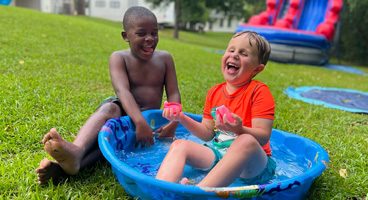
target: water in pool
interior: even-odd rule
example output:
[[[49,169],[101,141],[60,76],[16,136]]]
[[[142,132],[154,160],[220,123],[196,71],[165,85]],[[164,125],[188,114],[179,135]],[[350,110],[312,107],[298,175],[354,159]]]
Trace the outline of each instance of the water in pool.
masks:
[[[155,145],[148,148],[140,149],[136,149],[133,151],[121,151],[115,150],[115,153],[119,159],[131,167],[151,177],[155,177],[162,162],[171,145],[172,141],[159,140],[155,140]],[[297,176],[305,172],[310,166],[310,162],[305,157],[296,155],[287,149],[278,147],[277,144],[272,141],[270,143],[272,151],[272,158],[277,162],[276,173],[272,180],[268,183],[288,179]],[[183,176],[195,181],[196,184],[201,181],[208,172],[199,171],[188,166],[185,166]],[[192,135],[186,132],[177,132],[175,136],[179,139],[184,139],[203,144],[204,142]],[[229,187],[241,186],[245,185],[240,181],[236,181]]]

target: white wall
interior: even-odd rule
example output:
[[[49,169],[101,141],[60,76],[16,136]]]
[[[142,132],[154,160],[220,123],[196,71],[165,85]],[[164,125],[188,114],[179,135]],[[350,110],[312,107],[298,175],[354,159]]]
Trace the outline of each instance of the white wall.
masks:
[[[127,9],[128,3],[132,2],[133,3],[138,0],[130,0],[126,1],[122,0],[90,0],[90,7],[86,9],[89,11],[87,12],[89,16],[101,18],[110,20],[114,21],[118,21],[121,22],[124,14]]]
[[[36,10],[41,11],[41,3],[40,1],[42,0],[16,0],[15,2],[15,6],[25,7],[28,8]]]
[[[226,18],[217,18],[211,25],[207,22],[205,26],[205,31],[222,32],[231,33],[235,33],[236,30],[238,25],[244,21],[240,20],[234,19],[229,24],[229,20]]]
[[[53,6],[51,0],[43,0],[41,3],[41,8],[42,12],[52,13],[53,11]]]
[[[87,8],[86,11],[87,15],[94,17],[102,18],[114,21],[122,22],[123,16],[127,9],[133,6],[142,6],[147,8],[151,10],[156,16],[159,23],[168,23],[173,25],[174,21],[174,5],[172,2],[169,6],[155,9],[151,8],[150,5],[143,0],[91,0],[90,4],[90,8]]]
[[[175,12],[174,3],[170,3],[167,7],[163,7],[154,9],[150,6],[150,4],[145,2],[145,0],[90,0],[90,8],[86,8],[86,15],[94,17],[102,18],[114,21],[121,22],[123,18],[124,14],[129,7],[136,6],[142,6],[147,8],[151,10],[156,16],[159,24],[167,24],[173,27],[175,20]],[[239,20],[233,19],[229,25],[228,20],[224,16],[220,14],[216,14],[212,13],[214,21],[211,26],[207,22],[204,28],[205,31],[224,32],[235,33],[237,26],[243,21]]]
[[[12,0],[11,4],[9,5],[14,6],[25,7],[31,9],[37,10],[42,12],[60,14],[67,14],[72,15],[74,10],[74,0]]]

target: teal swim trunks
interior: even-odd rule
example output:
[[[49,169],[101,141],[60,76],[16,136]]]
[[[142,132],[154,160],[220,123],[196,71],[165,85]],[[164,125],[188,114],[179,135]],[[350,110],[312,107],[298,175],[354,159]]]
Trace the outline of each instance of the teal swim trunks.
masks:
[[[257,176],[250,179],[239,178],[241,181],[247,185],[255,185],[266,184],[272,179],[275,174],[276,168],[276,163],[269,155],[266,168]]]
[[[267,165],[265,169],[257,176],[250,179],[239,178],[239,180],[247,185],[255,185],[266,184],[272,179],[275,174],[276,168],[276,162],[269,156],[267,156]],[[211,167],[207,169],[201,169],[199,170],[206,171],[210,171],[219,161],[223,156],[220,151],[213,147],[206,144],[203,144],[208,147],[213,151],[215,155],[215,159]]]
[[[213,147],[206,144],[203,144],[208,147],[214,152],[215,158],[215,159],[211,167],[206,169],[201,169],[195,168],[202,171],[208,171],[212,170],[219,161],[221,158],[222,160],[223,155],[216,149]]]

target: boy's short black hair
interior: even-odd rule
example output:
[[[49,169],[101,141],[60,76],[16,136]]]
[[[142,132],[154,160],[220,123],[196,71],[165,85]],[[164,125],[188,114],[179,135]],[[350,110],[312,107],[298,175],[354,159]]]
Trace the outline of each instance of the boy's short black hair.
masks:
[[[248,37],[250,46],[252,46],[252,42],[253,40],[256,41],[256,46],[258,50],[258,60],[260,64],[266,65],[268,61],[271,52],[271,48],[269,43],[264,37],[259,35],[258,33],[251,31],[243,31],[235,34],[232,38],[234,38],[244,34],[246,34],[246,37]]]
[[[157,19],[155,15],[148,9],[144,7],[138,6],[132,6],[134,7],[130,7],[125,13],[123,19],[123,26],[125,31],[129,31],[128,30],[134,22],[131,22],[135,19],[137,19],[141,17],[146,16],[154,18],[157,22]]]

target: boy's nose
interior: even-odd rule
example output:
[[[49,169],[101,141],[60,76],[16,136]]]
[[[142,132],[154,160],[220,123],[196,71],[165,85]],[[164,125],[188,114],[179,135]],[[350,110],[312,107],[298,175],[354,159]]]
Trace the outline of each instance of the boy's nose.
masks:
[[[239,56],[237,52],[233,52],[231,55],[232,58],[237,59],[239,58]]]
[[[146,41],[150,41],[154,40],[153,36],[149,35],[145,38]]]

